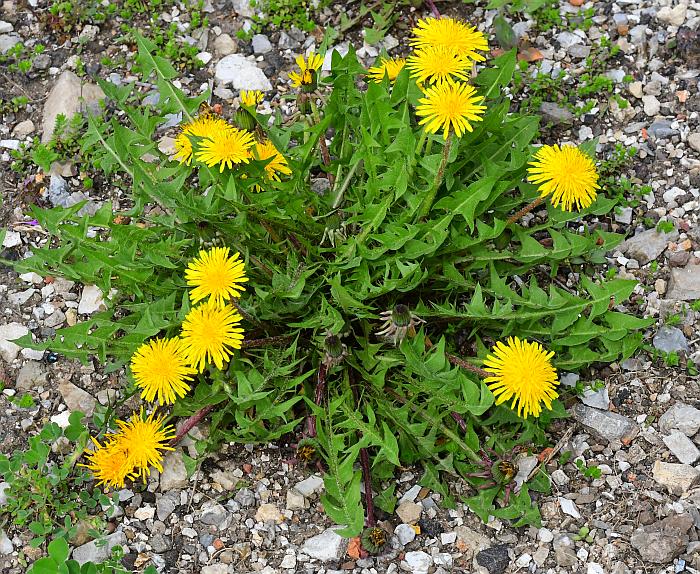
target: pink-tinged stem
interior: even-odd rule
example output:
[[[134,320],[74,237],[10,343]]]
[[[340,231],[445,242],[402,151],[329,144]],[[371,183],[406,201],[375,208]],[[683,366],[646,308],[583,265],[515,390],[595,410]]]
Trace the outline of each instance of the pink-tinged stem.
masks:
[[[433,0],[425,0],[425,4],[428,6],[432,13],[435,18],[439,18],[442,16],[441,15],[435,4]]]
[[[204,407],[188,418],[187,418],[174,438],[170,441],[170,446],[174,446],[188,434],[190,430],[205,418],[215,407],[215,405],[209,405]]]
[[[366,512],[367,516],[366,521],[368,527],[371,528],[376,525],[373,500],[371,475],[370,472],[370,466],[368,453],[366,448],[360,448],[360,460],[365,490],[365,494]]]
[[[465,421],[462,416],[455,412],[452,412],[451,415],[452,417],[463,432],[467,433],[467,425]]]
[[[328,368],[325,363],[320,363],[317,378],[317,383],[314,402],[318,405],[322,404],[323,398],[325,393],[326,381],[326,377]],[[309,438],[313,438],[317,436],[316,427],[316,417],[313,413],[307,416],[306,424],[307,426],[307,435]]]

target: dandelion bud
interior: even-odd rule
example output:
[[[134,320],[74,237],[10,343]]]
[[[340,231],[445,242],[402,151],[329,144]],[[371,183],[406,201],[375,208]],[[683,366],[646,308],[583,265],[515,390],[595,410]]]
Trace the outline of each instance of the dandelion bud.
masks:
[[[347,356],[347,349],[346,345],[342,343],[341,339],[336,335],[329,333],[325,336],[324,347],[325,353],[323,361],[328,367],[335,366],[341,363]]]
[[[256,127],[256,122],[255,118],[249,110],[242,107],[235,112],[234,118],[234,123],[241,129],[248,131],[252,131]]]
[[[361,538],[362,547],[369,553],[374,554],[381,552],[388,540],[386,531],[378,527],[371,527],[373,528],[368,528],[363,531]]]

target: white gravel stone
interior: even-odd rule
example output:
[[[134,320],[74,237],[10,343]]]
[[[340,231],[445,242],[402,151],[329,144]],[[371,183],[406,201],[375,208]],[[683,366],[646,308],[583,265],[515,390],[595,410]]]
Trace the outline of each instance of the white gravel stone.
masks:
[[[6,534],[4,530],[0,529],[0,555],[8,555],[12,553],[14,549],[12,542]]]
[[[106,310],[106,306],[104,302],[103,294],[99,287],[95,285],[86,285],[83,289],[78,307],[78,313],[90,315],[98,311]]]
[[[563,513],[573,517],[580,520],[581,516],[576,505],[572,500],[562,497],[558,497],[559,504]]]
[[[134,517],[139,520],[145,520],[152,519],[155,514],[155,508],[151,506],[146,506],[137,509],[134,513]]]
[[[659,426],[662,431],[667,433],[672,430],[676,429],[682,432],[687,436],[694,436],[700,429],[700,410],[690,405],[682,403],[676,403],[665,412],[659,419]]]
[[[272,89],[272,85],[261,69],[257,67],[256,63],[247,59],[239,54],[231,54],[221,59],[217,64],[215,70],[215,76],[217,81],[224,85],[231,84],[234,89],[243,90],[257,90],[268,91]]]
[[[414,540],[416,536],[416,533],[413,527],[408,524],[401,523],[395,528],[394,533],[398,539],[400,543],[404,546],[408,544]]]
[[[322,478],[317,475],[312,475],[294,485],[294,489],[306,498],[307,498],[320,493],[324,490],[324,483]]]
[[[7,502],[7,496],[6,492],[10,487],[9,483],[5,482],[0,482],[0,507],[4,506]]]
[[[655,116],[659,113],[660,109],[660,103],[657,98],[653,95],[645,95],[641,98],[644,106],[644,111],[646,115],[651,117]]]
[[[182,451],[178,449],[165,455],[163,462],[163,471],[160,475],[160,488],[161,492],[166,492],[170,490],[186,488],[188,481],[187,473],[182,456]]]
[[[408,524],[417,522],[420,518],[423,509],[422,505],[407,501],[397,506],[396,513],[403,522]]]
[[[270,41],[266,35],[262,34],[255,34],[252,39],[252,45],[254,54],[266,54],[272,51],[273,47]]]
[[[664,6],[657,12],[656,16],[659,21],[673,26],[682,26],[686,19],[687,12],[688,8],[687,3],[681,2],[672,8],[669,6]]]
[[[554,537],[552,531],[542,526],[538,531],[538,535],[537,536],[540,541],[544,543],[549,543],[553,541]]]
[[[422,488],[418,483],[409,489],[399,500],[399,504],[407,501],[414,502],[420,492]]]
[[[16,322],[12,322],[4,325],[0,325],[0,356],[5,362],[10,363],[16,358],[20,350],[19,346],[12,342],[13,341],[30,333],[26,326]]]
[[[433,564],[433,560],[430,555],[422,551],[415,551],[405,553],[404,561],[407,567],[407,570],[413,574],[428,574],[430,568]]]
[[[338,528],[328,528],[323,532],[305,541],[301,549],[302,552],[312,558],[325,562],[336,560],[340,560],[345,554],[348,542],[347,539],[339,535],[336,531]]]
[[[235,40],[228,34],[222,34],[214,40],[213,45],[215,54],[219,56],[227,56],[236,52],[237,50],[237,44]]]
[[[662,439],[669,449],[680,462],[684,464],[694,464],[700,457],[700,452],[693,442],[684,434],[679,431],[675,431]]]
[[[7,231],[3,240],[2,246],[6,248],[10,248],[18,246],[22,244],[21,236],[18,232],[12,231]]]

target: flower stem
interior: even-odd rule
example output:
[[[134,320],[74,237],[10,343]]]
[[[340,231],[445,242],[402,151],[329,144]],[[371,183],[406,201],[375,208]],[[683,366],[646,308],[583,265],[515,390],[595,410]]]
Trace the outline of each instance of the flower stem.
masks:
[[[321,404],[325,392],[326,384],[326,376],[329,368],[324,363],[320,363],[318,369],[316,390],[314,400],[317,405]],[[307,416],[306,423],[307,429],[306,433],[308,438],[314,438],[317,436],[316,425],[317,423],[315,414],[311,414]]]
[[[433,0],[425,0],[425,4],[428,6],[432,13],[435,18],[439,18],[442,16],[441,15],[435,4]]]
[[[443,149],[442,159],[432,186],[430,190],[423,200],[414,219],[415,223],[427,216],[433,204],[439,188],[443,181],[446,167],[452,143],[452,134],[449,134],[447,139],[444,144]]]
[[[264,338],[247,340],[242,341],[241,347],[242,349],[251,348],[256,348],[272,346],[282,345],[289,342],[293,340],[294,337],[286,335],[284,336],[276,336]]]
[[[216,406],[212,404],[204,407],[186,419],[174,438],[170,441],[170,446],[174,446],[188,434],[190,430],[209,414]]]
[[[355,173],[362,163],[362,160],[358,160],[352,167],[343,181],[342,185],[338,190],[336,194],[332,205],[332,209],[337,209],[342,202],[344,194],[348,187]]]
[[[507,219],[507,225],[510,225],[516,222],[522,217],[540,205],[544,200],[543,196],[538,196],[537,198]]]
[[[370,471],[369,455],[366,448],[360,448],[360,460],[365,490],[366,518],[366,525],[371,528],[376,525],[372,489],[372,483]]]

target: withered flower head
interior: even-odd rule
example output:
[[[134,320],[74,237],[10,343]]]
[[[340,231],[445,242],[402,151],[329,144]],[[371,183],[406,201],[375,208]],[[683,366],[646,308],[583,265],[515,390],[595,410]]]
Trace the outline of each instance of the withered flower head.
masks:
[[[381,327],[381,330],[377,332],[377,336],[382,337],[392,342],[396,347],[405,339],[407,335],[414,336],[416,326],[425,322],[416,315],[412,313],[406,305],[401,304],[397,304],[392,311],[383,311],[380,315],[384,321]]]

